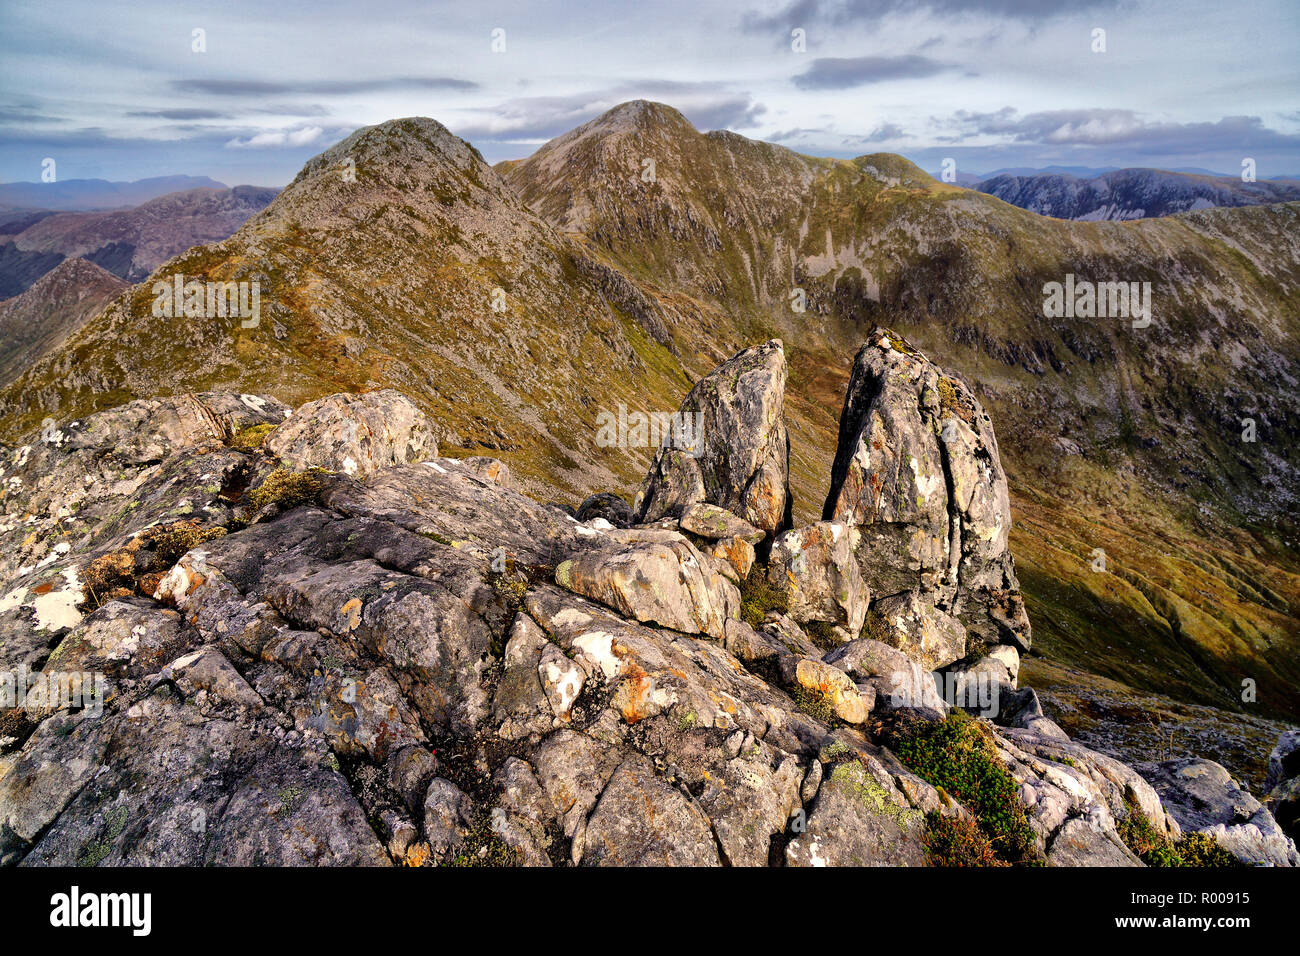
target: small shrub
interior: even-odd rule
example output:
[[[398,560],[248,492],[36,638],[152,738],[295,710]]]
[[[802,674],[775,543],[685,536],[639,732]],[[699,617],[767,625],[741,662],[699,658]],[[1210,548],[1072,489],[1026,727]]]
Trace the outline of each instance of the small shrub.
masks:
[[[941,413],[945,417],[953,414],[957,407],[957,394],[952,382],[947,378],[940,376],[938,380],[938,389]]]
[[[166,528],[153,529],[147,535],[152,544],[152,549],[155,556],[154,567],[170,568],[186,553],[198,545],[227,533],[225,527],[216,527],[203,529],[183,524],[179,524]]]
[[[768,580],[765,567],[755,564],[750,570],[749,574],[739,585],[742,603],[742,619],[752,627],[757,628],[762,625],[768,612],[775,611],[783,615],[789,611],[788,597],[785,593],[772,586]]]
[[[924,846],[927,860],[932,867],[1000,867],[1009,865],[1000,859],[989,837],[975,820],[964,816],[945,817],[939,811],[933,811],[927,815],[927,827],[924,839]]]
[[[228,442],[229,447],[245,452],[251,452],[261,448],[266,437],[276,426],[271,423],[261,423],[244,427],[235,432]]]
[[[256,488],[247,493],[247,501],[254,514],[273,502],[286,510],[304,504],[316,501],[325,486],[324,477],[327,473],[320,469],[313,469],[303,472],[296,472],[282,468],[274,471]]]
[[[874,640],[884,643],[889,643],[892,631],[884,617],[876,609],[871,609],[867,613],[860,636],[861,638]]]
[[[133,593],[135,587],[134,556],[130,551],[124,549],[104,555],[91,562],[79,575],[85,591],[84,605],[96,609],[110,599]]]
[[[997,755],[990,733],[980,722],[960,711],[954,711],[943,722],[918,722],[896,748],[896,752],[906,766],[933,786],[942,788],[971,811],[999,858],[1011,863],[1030,863],[1036,840],[1019,799],[1020,788]]]
[[[843,643],[834,626],[826,622],[814,621],[803,625],[804,630],[815,645],[823,651],[831,651]]]
[[[1233,867],[1241,865],[1240,861],[1223,847],[1210,835],[1196,832],[1185,834],[1176,842],[1158,831],[1141,809],[1131,793],[1125,793],[1127,813],[1117,821],[1117,829],[1121,838],[1131,851],[1149,867]]]
[[[793,699],[797,708],[809,716],[828,725],[834,722],[834,713],[831,698],[817,689],[799,686],[793,690]]]

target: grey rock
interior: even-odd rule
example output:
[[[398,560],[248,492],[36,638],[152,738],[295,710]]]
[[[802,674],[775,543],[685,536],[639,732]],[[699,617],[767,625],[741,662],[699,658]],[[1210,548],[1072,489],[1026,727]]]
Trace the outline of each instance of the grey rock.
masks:
[[[871,609],[880,621],[880,633],[873,636],[903,651],[929,670],[938,670],[966,656],[966,629],[959,620],[939,609],[920,592],[913,590],[876,600]]]
[[[657,776],[644,761],[634,759],[619,765],[587,822],[583,865],[628,866],[714,866],[721,865],[708,818],[695,802]]]
[[[359,395],[340,393],[304,405],[266,437],[262,447],[295,469],[320,468],[360,479],[388,466],[418,462],[437,455],[436,442],[423,413],[406,397],[391,389]]]
[[[471,799],[449,781],[440,777],[435,777],[430,782],[424,802],[424,830],[433,862],[442,863],[449,861],[469,833],[473,823],[473,805]]]
[[[689,633],[705,633],[719,639],[723,637],[725,620],[739,616],[740,598],[735,586],[712,571],[701,554],[685,540],[662,543],[651,542],[628,545],[611,551],[583,553],[560,564],[555,570],[555,579],[561,586],[613,608],[626,616]]]
[[[739,353],[697,383],[678,410],[683,420],[700,426],[688,448],[666,446],[659,449],[633,506],[637,523],[651,522],[667,515],[677,517],[691,504],[704,501],[721,507],[771,535],[790,524],[789,445],[784,417],[785,360],[782,342],[774,340]]]
[[[713,541],[734,537],[740,538],[752,544],[757,544],[763,540],[765,533],[724,508],[704,502],[696,502],[683,508],[678,524],[683,530]]]
[[[866,618],[870,594],[861,576],[856,557],[857,528],[828,521],[794,529],[779,534],[772,545],[767,576],[772,586],[787,593],[790,617],[800,623],[819,621],[841,626],[853,637],[859,636]]]
[[[786,846],[786,863],[792,866],[925,866],[925,857],[923,845],[924,815],[913,808],[883,767],[871,757],[864,762],[853,760],[835,764],[823,778],[803,833],[796,835]]]
[[[1299,866],[1300,858],[1295,843],[1286,835],[1268,810],[1231,776],[1225,768],[1213,761],[1194,757],[1156,763],[1141,763],[1134,768],[1146,778],[1159,794],[1162,804],[1184,830],[1210,834],[1226,849],[1244,863],[1280,866]]]
[[[632,508],[622,496],[609,492],[599,492],[588,497],[579,506],[573,514],[577,521],[584,523],[596,518],[603,518],[616,528],[627,528],[633,524],[633,515]]]

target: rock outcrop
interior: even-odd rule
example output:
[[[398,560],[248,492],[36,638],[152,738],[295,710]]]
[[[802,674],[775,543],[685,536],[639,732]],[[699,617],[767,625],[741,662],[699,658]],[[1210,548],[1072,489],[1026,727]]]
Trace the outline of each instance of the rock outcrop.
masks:
[[[1269,757],[1267,774],[1264,786],[1265,803],[1285,833],[1295,841],[1300,842],[1300,730],[1287,731],[1281,736]]]
[[[774,340],[741,352],[699,381],[683,401],[678,413],[678,422],[686,423],[687,441],[676,440],[659,449],[634,506],[637,522],[652,522],[666,516],[679,517],[688,506],[703,501],[723,508],[770,535],[790,525],[789,446],[784,414],[786,367],[782,342]]]
[[[1244,863],[1278,866],[1300,866],[1300,857],[1295,844],[1283,831],[1270,812],[1219,764],[1211,760],[1193,757],[1162,762],[1138,764],[1136,768],[1154,787],[1168,812],[1184,830],[1210,834],[1226,849]]]
[[[733,431],[747,452],[713,459],[747,480],[709,486],[738,511],[704,498],[683,502],[678,516],[621,529],[599,515],[586,521],[515,491],[498,462],[434,458],[412,463],[417,422],[393,393],[333,397],[292,411],[266,397],[213,394],[135,403],[50,430],[40,445],[4,451],[0,672],[24,675],[24,690],[60,685],[0,715],[0,864],[350,865],[926,865],[935,828],[976,825],[973,810],[925,776],[924,762],[900,757],[909,733],[949,714],[932,670],[959,650],[955,635],[912,627],[913,604],[887,609],[911,637],[904,647],[852,635],[868,601],[862,550],[837,550],[860,523],[820,524],[777,539],[774,562],[747,578],[709,546],[751,542],[782,529],[785,433],[779,417]],[[1024,821],[1024,857],[1056,865],[1136,865],[1118,823],[1136,805],[1160,834],[1178,833],[1154,788],[1128,767],[1065,738],[1026,691],[1007,690],[994,701],[1014,703],[1015,727],[958,715],[954,728],[977,728],[981,757],[1007,776],[1007,817]],[[761,347],[722,367],[748,408],[780,409],[779,348]],[[755,619],[743,597],[776,566],[788,569],[807,600]],[[94,693],[70,693],[69,676],[90,675]],[[852,638],[827,651],[822,623]],[[987,659],[1013,674],[997,646]],[[776,463],[751,451],[780,446]],[[257,446],[249,430],[281,436]],[[799,558],[838,575],[818,577]]]
[[[860,537],[856,552],[864,581],[877,601],[909,594],[910,642],[918,630],[952,631],[944,617],[957,617],[973,642],[990,648],[1004,643],[1028,651],[1031,632],[1008,544],[1011,521],[1008,491],[991,420],[965,382],[944,372],[892,331],[877,328],[857,355],[840,422],[839,442],[823,518],[856,527]],[[937,622],[921,622],[915,617],[931,606],[945,613]]]

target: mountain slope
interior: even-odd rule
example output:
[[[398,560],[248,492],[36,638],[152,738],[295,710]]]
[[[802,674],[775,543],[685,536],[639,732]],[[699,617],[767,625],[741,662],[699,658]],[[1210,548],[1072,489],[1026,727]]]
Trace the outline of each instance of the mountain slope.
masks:
[[[1024,209],[1055,218],[1082,220],[1123,220],[1158,217],[1213,207],[1238,207],[1300,200],[1300,183],[1265,181],[1247,183],[1237,179],[1188,174],[1154,169],[1119,169],[1084,179],[1065,173],[1045,175],[996,175],[979,182],[973,188]]]
[[[7,384],[38,359],[60,346],[67,336],[97,314],[128,285],[123,281],[95,265],[79,258],[64,260],[21,295],[0,302],[0,385]]]
[[[449,454],[491,451],[535,489],[575,501],[605,486],[630,492],[644,472],[650,449],[598,446],[597,417],[603,410],[670,411],[699,376],[742,347],[779,336],[789,357],[788,414],[795,512],[804,521],[821,514],[851,357],[872,324],[889,325],[972,384],[996,425],[1015,504],[1013,546],[1040,650],[1137,687],[1239,710],[1241,679],[1257,681],[1260,710],[1294,715],[1300,656],[1294,616],[1300,600],[1294,529],[1300,291],[1298,204],[1218,209],[1153,221],[1076,223],[1048,220],[981,194],[936,182],[902,158],[880,154],[848,161],[810,158],[729,133],[700,134],[672,108],[640,102],[627,104],[495,171],[432,119],[397,120],[360,131],[307,164],[294,182],[228,240],[178,256],[152,276],[261,282],[262,309],[255,329],[228,318],[153,319],[151,280],[130,291],[0,394],[4,435],[28,434],[45,416],[72,417],[134,397],[212,389],[270,393],[291,404],[339,391],[395,386],[428,411]],[[1153,283],[1153,324],[1044,318],[1043,285],[1072,275]],[[1259,442],[1241,443],[1242,416],[1257,420]]]

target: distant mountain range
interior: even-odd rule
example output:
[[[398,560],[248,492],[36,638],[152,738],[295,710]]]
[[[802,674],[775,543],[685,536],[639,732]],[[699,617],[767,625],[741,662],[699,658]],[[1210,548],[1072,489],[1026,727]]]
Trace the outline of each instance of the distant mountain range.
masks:
[[[1205,171],[1171,171],[1141,168],[1096,170],[1079,167],[1052,167],[1042,170],[1006,170],[977,181],[967,176],[961,184],[996,197],[1021,208],[1055,218],[1081,220],[1125,220],[1160,217],[1199,209],[1266,204],[1300,200],[1300,180],[1265,180],[1247,183],[1236,177],[1221,176]]]
[[[0,300],[21,293],[65,259],[82,258],[129,282],[139,281],[166,260],[194,246],[225,239],[274,198],[277,189],[249,186],[229,188],[194,188],[153,198],[135,207],[107,212],[13,211],[0,215]],[[171,179],[189,179],[195,177],[167,177]]]
[[[0,184],[0,209],[79,210],[103,210],[130,207],[170,193],[198,188],[227,189],[228,185],[205,176],[173,175],[126,182],[113,182],[101,179],[73,179],[50,182],[17,182]]]

